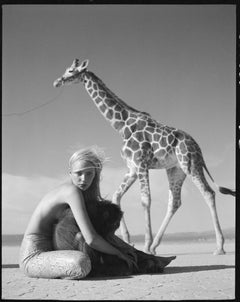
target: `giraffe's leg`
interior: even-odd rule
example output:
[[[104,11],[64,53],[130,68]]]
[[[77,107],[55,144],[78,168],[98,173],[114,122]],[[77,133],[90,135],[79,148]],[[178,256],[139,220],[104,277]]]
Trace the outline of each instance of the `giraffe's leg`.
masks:
[[[220,225],[217,213],[215,201],[215,193],[211,188],[206,180],[202,169],[197,170],[199,171],[194,171],[191,176],[192,176],[192,180],[194,183],[198,188],[202,194],[206,202],[209,207],[215,231],[217,248],[214,252],[215,256],[216,255],[226,254],[223,247],[224,243],[224,238]]]
[[[122,197],[134,182],[136,181],[137,177],[135,170],[131,169],[129,169],[129,171],[125,176],[118,190],[114,193],[113,198],[113,203],[114,203],[120,206],[121,199]],[[121,233],[124,241],[128,243],[130,243],[130,237],[125,221],[123,216],[120,223],[120,225]]]
[[[161,225],[155,237],[152,245],[151,246],[151,252],[152,254],[156,254],[156,249],[158,245],[159,245],[161,241],[165,231],[172,217],[180,206],[181,204],[181,191],[182,185],[186,177],[186,175],[180,167],[174,167],[172,168],[167,170],[167,174],[169,182],[169,198],[167,212]]]
[[[138,177],[140,182],[141,194],[141,202],[144,209],[145,221],[145,244],[144,249],[145,253],[150,253],[150,247],[152,243],[153,239],[151,224],[150,208],[151,204],[151,196],[149,182],[149,174],[148,170],[140,167],[138,173]]]

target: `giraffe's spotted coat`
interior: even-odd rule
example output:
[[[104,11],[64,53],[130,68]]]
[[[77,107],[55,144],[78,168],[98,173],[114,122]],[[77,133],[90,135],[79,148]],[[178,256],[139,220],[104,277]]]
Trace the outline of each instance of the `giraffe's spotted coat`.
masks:
[[[155,120],[147,113],[139,111],[133,108],[120,99],[93,73],[86,69],[88,61],[85,61],[80,65],[78,60],[75,60],[71,67],[71,74],[68,68],[62,77],[55,81],[54,86],[58,87],[64,84],[83,82],[87,91],[102,114],[120,134],[123,140],[121,155],[128,165],[129,171],[125,176],[123,181],[119,188],[115,193],[113,198],[115,203],[120,204],[120,200],[123,195],[138,177],[140,182],[142,202],[145,212],[145,219],[146,235],[145,250],[153,252],[159,244],[167,226],[172,216],[181,204],[181,187],[188,174],[201,192],[210,208],[217,239],[217,253],[224,253],[223,246],[224,241],[217,215],[215,205],[215,195],[206,180],[204,174],[204,169],[208,172],[199,146],[193,138],[188,134],[176,128],[167,126],[160,123]],[[149,183],[148,169],[162,169],[166,169],[169,182],[169,201],[167,213],[159,230],[153,242],[150,217],[150,205],[151,201]],[[126,240],[129,235],[124,221],[122,224],[122,234]]]

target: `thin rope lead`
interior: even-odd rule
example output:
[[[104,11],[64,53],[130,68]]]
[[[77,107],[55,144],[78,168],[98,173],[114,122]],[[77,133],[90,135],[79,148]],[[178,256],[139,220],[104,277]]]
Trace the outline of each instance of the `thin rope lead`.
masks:
[[[59,90],[61,91],[54,97],[44,103],[30,109],[22,112],[14,113],[2,114],[3,117],[16,116],[21,116],[26,114],[37,110],[55,101],[63,92],[63,90]]]

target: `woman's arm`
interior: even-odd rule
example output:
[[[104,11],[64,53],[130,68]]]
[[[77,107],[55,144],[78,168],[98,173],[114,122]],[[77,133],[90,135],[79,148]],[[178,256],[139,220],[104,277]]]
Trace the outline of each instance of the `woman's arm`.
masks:
[[[82,193],[79,189],[75,187],[70,187],[66,197],[69,205],[73,213],[75,219],[80,229],[87,244],[91,247],[103,253],[115,255],[121,258],[123,258],[121,251],[120,251],[105,240],[97,233],[92,224],[89,217],[85,206],[84,199]]]

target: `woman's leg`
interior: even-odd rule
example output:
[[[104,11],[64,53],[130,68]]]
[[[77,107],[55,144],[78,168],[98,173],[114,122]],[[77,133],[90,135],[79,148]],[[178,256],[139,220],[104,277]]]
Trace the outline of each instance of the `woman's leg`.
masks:
[[[74,217],[71,210],[67,210],[63,216],[60,220],[56,225],[54,229],[53,236],[54,250],[74,250],[84,252],[82,253],[87,254],[91,261],[91,265],[92,269],[91,272],[91,276],[96,275],[102,274],[104,268],[101,262],[101,257],[102,253],[98,252],[87,245],[82,235],[78,226],[77,225]]]
[[[68,249],[82,251],[90,257],[92,269],[89,275],[93,277],[100,276],[111,276],[130,275],[131,273],[129,269],[126,265],[123,260],[119,259],[117,256],[105,254],[93,249],[86,244],[78,227],[71,211],[66,211],[65,214],[57,224],[55,227],[54,232],[53,241],[55,250],[64,249]]]
[[[79,279],[83,278],[87,276],[91,270],[91,262],[87,254],[80,251],[68,250],[63,250],[53,251],[52,244],[52,239],[44,235],[36,234],[32,234],[24,237],[21,247],[20,252],[20,262],[19,260],[20,267],[26,275],[30,277],[43,278],[54,278],[75,279]]]
[[[28,262],[25,267],[25,272],[29,277],[42,278],[48,278],[77,279],[81,279],[87,276],[91,270],[91,262],[88,256],[80,251],[64,250],[57,251],[42,252],[39,254],[32,257]]]
[[[116,275],[124,274],[124,275],[132,273],[141,273],[162,272],[164,267],[168,265],[172,260],[176,258],[175,256],[171,257],[163,257],[151,255],[138,250],[133,247],[122,240],[114,234],[115,229],[109,234],[105,238],[109,243],[113,245],[117,248],[123,253],[133,258],[139,267],[139,271],[130,272],[129,269],[126,273],[126,269],[119,266],[116,258],[106,254],[100,253],[92,249],[85,244],[82,243],[82,236],[70,209],[56,226],[54,234],[55,239],[54,241],[56,244],[55,249],[63,249],[67,247],[69,249],[79,250],[83,251],[89,255],[92,263],[93,270],[96,271],[101,268],[100,260],[105,263],[106,273],[107,275],[108,268],[114,266]]]
[[[85,252],[85,241],[76,222],[71,210],[70,209],[66,211],[65,210],[65,214],[61,219],[55,226],[53,232],[53,249],[56,250],[77,250],[83,252]]]

